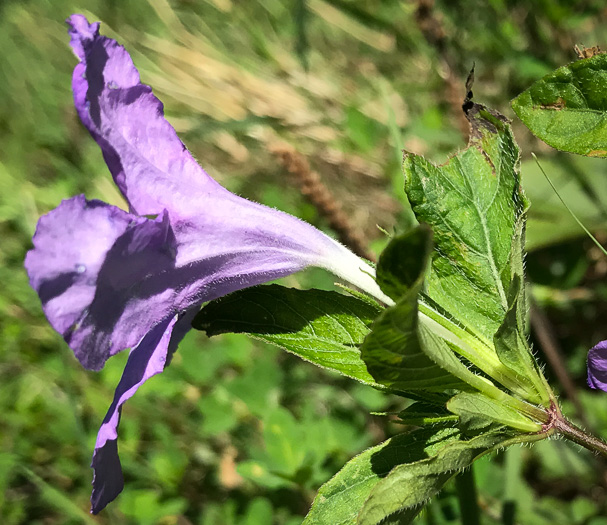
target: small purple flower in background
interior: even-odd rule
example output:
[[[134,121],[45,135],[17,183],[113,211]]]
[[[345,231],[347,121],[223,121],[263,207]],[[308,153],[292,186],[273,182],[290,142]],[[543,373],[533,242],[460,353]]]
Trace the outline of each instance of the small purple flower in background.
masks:
[[[588,373],[588,383],[591,388],[607,391],[607,340],[600,342],[589,350],[587,363]]]
[[[140,83],[139,74],[126,50],[115,41],[99,35],[99,23],[89,24],[81,14],[68,18],[72,47],[80,62],[74,69],[72,84],[76,109],[81,119],[101,149],[112,176],[129,205],[130,213],[100,201],[88,201],[82,195],[66,200],[39,221],[33,240],[34,247],[27,255],[25,263],[32,287],[38,292],[48,321],[64,338],[84,367],[99,371],[109,357],[127,348],[131,351],[113,400],[99,431],[92,462],[94,471],[91,513],[98,513],[123,490],[123,479],[117,449],[117,431],[122,404],[149,378],[163,371],[201,304],[229,293],[294,273],[308,266],[320,266],[387,303],[391,303],[375,283],[373,269],[340,244],[308,224],[292,216],[236,196],[209,177],[195,161],[163,116],[163,107],[149,86]]]

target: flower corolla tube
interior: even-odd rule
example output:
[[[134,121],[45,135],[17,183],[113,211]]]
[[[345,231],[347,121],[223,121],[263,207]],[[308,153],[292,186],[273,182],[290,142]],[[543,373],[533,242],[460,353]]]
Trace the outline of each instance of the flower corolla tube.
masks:
[[[83,15],[73,15],[67,20],[73,49],[79,61],[74,70],[72,84],[75,106],[79,117],[101,149],[114,180],[129,206],[129,212],[82,195],[66,200],[40,219],[25,264],[32,287],[37,291],[49,323],[61,334],[83,366],[91,370],[100,370],[108,358],[124,349],[130,349],[128,360],[109,409],[98,432],[92,463],[94,471],[91,512],[97,513],[118,495],[124,486],[117,446],[117,434],[122,404],[149,378],[163,371],[202,303],[244,288],[274,280],[310,266],[321,267],[383,301],[391,302],[376,285],[373,269],[353,253],[312,226],[292,216],[236,196],[214,181],[195,161],[164,116],[162,103],[154,96],[150,87],[140,82],[139,74],[126,50],[115,41],[99,34],[99,23],[89,24]]]

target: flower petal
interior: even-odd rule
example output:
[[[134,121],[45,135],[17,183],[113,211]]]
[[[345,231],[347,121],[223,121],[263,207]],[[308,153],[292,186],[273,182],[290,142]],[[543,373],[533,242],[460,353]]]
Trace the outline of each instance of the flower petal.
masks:
[[[276,279],[311,265],[323,267],[386,302],[372,275],[374,271],[354,254],[307,223],[289,215],[240,198],[218,185],[196,164],[162,114],[162,106],[147,86],[143,86],[127,52],[112,40],[98,35],[98,24],[91,24],[78,14],[70,17],[72,44],[81,61],[74,74],[74,95],[81,118],[101,147],[107,162],[134,210],[160,215],[156,221],[140,217],[100,203],[88,203],[81,197],[67,202],[41,220],[32,251],[25,262],[34,288],[39,291],[49,321],[61,333],[85,367],[99,370],[107,358],[123,349],[134,347],[154,325],[184,310],[240,289]]]
[[[588,376],[588,383],[591,388],[607,391],[607,340],[600,342],[589,351],[587,360]]]
[[[179,313],[231,292],[286,276],[310,265],[324,267],[366,290],[377,288],[369,267],[351,252],[311,226],[294,217],[236,197],[227,214],[212,206],[195,221],[170,221],[167,211],[155,219],[138,217],[98,201],[86,201],[82,195],[62,203],[58,208],[41,218],[34,239],[34,249],[28,253],[25,264],[32,285],[40,295],[45,313],[53,327],[61,334],[85,367],[96,370],[102,368],[106,360],[123,349],[135,347],[144,336],[158,324]]]
[[[139,74],[126,50],[113,40],[99,35],[99,23],[89,24],[82,15],[72,15],[67,21],[70,27],[71,44],[80,61],[74,70],[72,84],[76,109],[83,123],[100,146],[109,169],[133,211],[140,215],[160,214],[165,208],[175,217],[186,211],[200,210],[201,202],[195,203],[192,194],[197,199],[205,195],[227,192],[198,165],[164,117],[162,103],[154,96],[150,87],[140,83]]]
[[[150,377],[163,370],[201,303],[240,289],[273,280],[312,265],[322,267],[391,305],[392,301],[383,294],[375,282],[373,269],[343,246],[297,218],[238,197],[218,185],[196,163],[163,115],[162,105],[153,95],[150,88],[140,83],[139,75],[126,51],[114,41],[98,35],[99,24],[89,24],[81,15],[73,15],[69,20],[73,48],[80,59],[73,76],[74,99],[80,118],[98,143],[114,179],[130,204],[132,214],[98,201],[87,201],[81,196],[65,201],[55,210],[40,219],[34,239],[34,249],[28,253],[25,264],[32,286],[39,292],[48,321],[60,332],[86,368],[100,369],[108,357],[125,348],[133,348],[113,401],[100,429],[92,465],[95,471],[91,511],[97,513],[122,490],[123,482],[117,450],[117,430],[122,405]],[[143,215],[157,215],[155,220]]]
[[[134,347],[155,324],[179,312],[163,307],[160,313],[143,308],[138,312],[133,308],[127,310],[126,305],[137,298],[137,293],[150,293],[149,289],[141,290],[141,282],[150,274],[163,273],[174,266],[175,242],[166,213],[155,220],[135,216],[100,201],[88,201],[81,195],[65,201],[57,208],[41,218],[33,239],[34,247],[26,256],[25,264],[32,287],[39,293],[46,316],[51,324],[64,338],[84,366],[91,369],[100,369],[107,358],[126,348]],[[156,300],[162,295],[163,290],[155,293]]]
[[[96,514],[100,511],[122,491],[124,485],[117,444],[117,431],[120,419],[121,408],[125,401],[132,397],[140,386],[151,377],[163,371],[176,347],[191,326],[191,322],[196,310],[166,320],[154,327],[131,352],[121,379],[116,389],[113,401],[98,432],[92,464],[94,470],[93,489],[91,500],[91,513]]]
[[[195,301],[208,301],[235,290],[261,283],[292,273],[310,265],[323,267],[385,301],[390,301],[378,288],[372,275],[373,270],[348,250],[311,226],[291,216],[238,197],[221,187],[200,168],[164,117],[161,102],[153,95],[149,86],[143,85],[128,53],[113,40],[99,35],[98,24],[90,24],[80,15],[74,15],[68,20],[74,50],[81,60],[74,72],[73,83],[75,103],[82,120],[102,149],[110,170],[133,210],[140,214],[158,214],[168,210],[179,245],[176,267],[182,269],[181,276],[173,283],[181,289],[174,303],[180,309],[188,308]]]

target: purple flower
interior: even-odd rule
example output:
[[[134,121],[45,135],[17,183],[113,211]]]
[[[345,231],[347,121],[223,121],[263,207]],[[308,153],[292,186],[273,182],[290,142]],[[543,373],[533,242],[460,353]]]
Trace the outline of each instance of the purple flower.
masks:
[[[587,363],[588,375],[588,383],[591,388],[607,391],[607,340],[600,342],[589,350]]]
[[[101,149],[112,176],[129,205],[130,213],[99,201],[88,201],[82,196],[74,196],[40,219],[33,239],[34,247],[27,255],[25,263],[32,287],[38,292],[48,321],[64,338],[84,367],[99,371],[109,357],[124,349],[132,349],[113,401],[99,430],[92,462],[94,473],[91,512],[98,513],[122,491],[123,481],[117,450],[117,431],[122,404],[149,378],[163,371],[201,304],[243,288],[270,281],[313,265],[326,269],[384,301],[391,302],[378,288],[371,268],[354,254],[307,223],[289,215],[240,198],[218,185],[196,162],[163,116],[163,107],[149,86],[140,83],[139,74],[126,50],[111,39],[98,35],[99,23],[89,24],[81,14],[68,18],[72,47],[80,61],[74,70],[72,84],[76,109],[81,119]]]

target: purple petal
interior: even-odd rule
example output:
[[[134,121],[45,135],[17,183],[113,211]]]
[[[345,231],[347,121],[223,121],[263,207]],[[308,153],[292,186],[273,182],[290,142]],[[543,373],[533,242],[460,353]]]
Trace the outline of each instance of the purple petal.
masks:
[[[27,267],[34,287],[40,291],[45,311],[51,323],[64,337],[85,367],[100,369],[107,358],[123,349],[134,347],[148,331],[162,321],[194,306],[240,289],[283,277],[311,265],[322,267],[383,299],[369,267],[345,248],[303,221],[289,215],[240,198],[215,183],[194,161],[163,116],[161,103],[152,95],[150,88],[139,83],[139,76],[127,52],[113,40],[98,35],[98,24],[89,25],[83,17],[75,15],[70,18],[72,44],[81,61],[74,72],[74,95],[81,118],[101,147],[110,169],[134,210],[161,216],[155,221],[114,210],[106,220],[101,209],[92,217],[83,217],[90,204],[60,208],[43,219],[35,240],[35,249],[28,257]],[[99,237],[97,229],[108,228],[107,219],[114,235]],[[61,294],[55,290],[50,303],[46,288],[61,285]],[[66,245],[71,247],[57,259],[51,253]],[[80,259],[89,253],[95,263],[84,264]],[[73,270],[76,266],[85,270],[80,276]],[[118,228],[114,214],[121,217]]]
[[[72,15],[67,21],[70,26],[71,44],[80,61],[73,72],[73,87],[75,106],[82,121],[101,148],[107,164],[116,182],[134,212],[143,215],[158,214],[167,209],[173,217],[186,212],[195,213],[200,210],[201,203],[196,201],[201,196],[227,192],[203,171],[193,158],[163,115],[163,104],[153,95],[150,87],[140,83],[138,72],[126,50],[113,40],[98,34],[99,23],[89,25],[83,15]]]
[[[591,388],[607,391],[607,340],[600,342],[589,351],[587,360],[588,376],[588,383]]]
[[[28,253],[25,264],[32,286],[39,292],[45,313],[53,327],[61,334],[84,366],[94,370],[100,369],[109,357],[126,348],[133,348],[155,326],[181,312],[234,291],[283,277],[311,265],[327,268],[347,280],[368,290],[377,287],[368,267],[355,255],[311,226],[291,216],[236,197],[231,207],[224,213],[211,204],[196,220],[171,222],[166,212],[154,220],[136,216],[98,201],[87,201],[80,195],[62,203],[58,208],[41,218],[34,239],[34,249]]]
[[[75,103],[82,120],[102,149],[110,170],[132,209],[141,215],[156,214],[168,211],[178,244],[176,265],[181,274],[165,285],[179,287],[174,303],[178,310],[188,308],[195,302],[207,301],[233,291],[281,277],[310,265],[320,266],[386,300],[370,275],[373,271],[343,247],[311,226],[291,216],[243,199],[225,190],[206,174],[194,160],[163,115],[162,103],[153,95],[149,86],[143,85],[128,53],[114,41],[98,34],[98,24],[90,24],[80,15],[74,15],[68,19],[73,49],[81,60],[74,72],[73,83]]]
[[[106,415],[98,433],[92,463],[94,471],[93,488],[91,499],[91,513],[96,514],[100,511],[122,491],[124,483],[117,447],[117,432],[123,403],[134,395],[138,388],[151,377],[163,371],[176,347],[191,326],[191,322],[196,311],[192,311],[180,316],[176,316],[159,324],[146,335],[130,354],[123,374],[115,392],[114,399]]]
[[[137,293],[147,293],[141,290],[142,281],[151,274],[167,271],[174,266],[175,242],[166,213],[155,220],[135,216],[100,201],[88,201],[81,195],[65,201],[57,208],[41,218],[33,239],[34,247],[27,255],[25,263],[32,287],[38,292],[46,315],[50,323],[64,338],[84,366],[90,369],[100,369],[107,358],[124,349],[136,346],[146,333],[158,323],[178,312],[164,309],[158,316],[142,307],[138,313],[133,307],[127,310],[126,305],[137,300]]]

